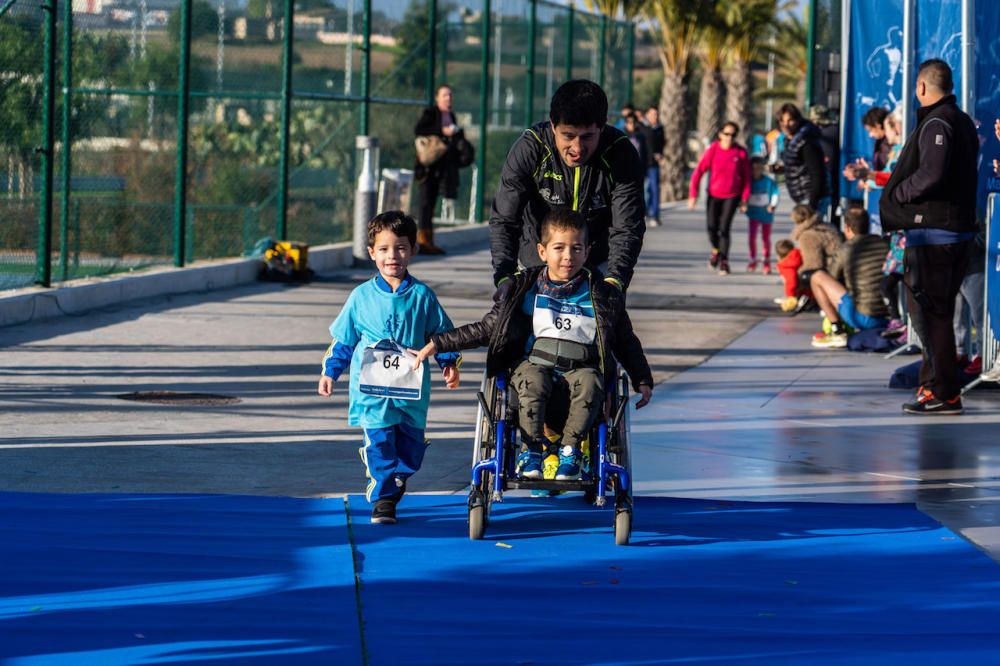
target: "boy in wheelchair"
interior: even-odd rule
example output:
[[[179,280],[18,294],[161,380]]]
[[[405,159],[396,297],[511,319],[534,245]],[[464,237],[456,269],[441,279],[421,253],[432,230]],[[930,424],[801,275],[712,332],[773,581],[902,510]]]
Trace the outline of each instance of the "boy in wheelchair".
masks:
[[[541,479],[543,475],[543,453],[549,442],[544,431],[550,408],[565,414],[556,480],[579,480],[581,468],[581,444],[603,409],[606,386],[614,386],[615,359],[628,372],[634,389],[642,395],[635,408],[644,407],[651,398],[653,383],[650,368],[626,311],[624,295],[619,289],[583,267],[589,251],[586,221],[572,210],[552,210],[542,221],[537,249],[544,266],[521,271],[502,284],[494,297],[495,304],[483,319],[431,337],[430,341],[417,355],[418,364],[432,354],[488,346],[487,373],[491,377],[513,368],[511,383],[517,393],[519,426],[522,434],[522,449],[516,465],[522,478]]]

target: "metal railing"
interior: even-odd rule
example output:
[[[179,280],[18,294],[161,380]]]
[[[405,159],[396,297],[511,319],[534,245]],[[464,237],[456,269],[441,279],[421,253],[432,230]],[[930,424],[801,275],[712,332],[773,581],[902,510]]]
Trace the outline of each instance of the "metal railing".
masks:
[[[455,112],[478,152],[473,185],[464,171],[455,218],[482,220],[508,147],[524,126],[543,117],[553,88],[569,78],[589,77],[605,85],[613,109],[631,97],[633,26],[542,0],[483,0],[480,7],[462,9],[424,0],[331,0],[303,11],[290,0],[254,0],[238,8],[227,0],[166,0],[152,7],[142,0],[106,4],[98,1],[2,0],[0,40],[14,46],[0,62],[0,81],[5,99],[25,99],[21,106],[0,104],[0,284],[14,287],[77,278],[99,268],[171,263],[179,267],[197,258],[241,254],[254,245],[253,233],[315,244],[343,240],[350,235],[352,181],[356,172],[355,134],[379,136],[383,165],[405,168],[413,164],[413,127],[420,107],[431,102],[437,84],[447,82],[455,89]],[[25,275],[23,257],[34,256],[35,272]]]

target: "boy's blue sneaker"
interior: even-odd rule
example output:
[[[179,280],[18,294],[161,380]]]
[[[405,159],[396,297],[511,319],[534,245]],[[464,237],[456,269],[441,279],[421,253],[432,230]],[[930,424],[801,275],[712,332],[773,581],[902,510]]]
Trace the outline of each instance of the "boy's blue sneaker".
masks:
[[[559,465],[557,469],[555,479],[561,481],[579,480],[581,471],[581,454],[570,446],[565,446],[560,450],[559,461]]]
[[[543,474],[542,465],[542,453],[533,451],[527,450],[521,452],[518,456],[515,466],[515,473],[522,478],[531,479],[541,479]]]

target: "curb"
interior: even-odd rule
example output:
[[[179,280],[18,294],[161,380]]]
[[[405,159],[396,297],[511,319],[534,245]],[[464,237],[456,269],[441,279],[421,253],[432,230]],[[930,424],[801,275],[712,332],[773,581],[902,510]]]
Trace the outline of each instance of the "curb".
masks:
[[[235,258],[215,261],[196,262],[185,268],[159,267],[135,273],[77,280],[52,288],[30,287],[11,291],[0,296],[0,328],[63,316],[74,316],[115,305],[169,295],[222,290],[255,282],[261,267],[260,259]],[[348,241],[309,248],[309,267],[318,274],[352,266],[352,243]],[[436,229],[435,239],[440,247],[451,250],[488,240],[489,224]]]

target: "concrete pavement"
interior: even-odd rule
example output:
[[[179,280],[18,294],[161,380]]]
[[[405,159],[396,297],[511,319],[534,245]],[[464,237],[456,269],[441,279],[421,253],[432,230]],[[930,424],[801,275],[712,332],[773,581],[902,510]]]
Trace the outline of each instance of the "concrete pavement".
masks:
[[[230,493],[308,497],[362,491],[363,469],[357,455],[358,430],[346,426],[345,389],[338,385],[331,400],[314,393],[329,325],[349,292],[368,272],[344,271],[326,274],[307,286],[256,284],[208,294],[179,295],[0,330],[0,490],[54,492]],[[891,370],[911,360],[812,349],[807,339],[819,324],[815,315],[781,318],[770,299],[781,294],[777,276],[745,274],[745,223],[739,217],[734,229],[733,274],[724,278],[707,271],[702,211],[667,210],[664,225],[650,230],[629,298],[634,322],[659,382],[651,405],[632,421],[639,493],[701,498],[855,502],[913,502],[996,557],[1000,551],[997,516],[1000,395],[978,390],[967,397],[968,416],[931,420],[902,416],[898,405],[908,396],[885,388]],[[411,485],[413,491],[460,492],[467,483],[475,406],[474,396],[483,367],[483,352],[467,353],[461,389],[448,393],[437,379],[428,428],[431,445],[424,468]],[[486,310],[491,292],[488,249],[479,241],[441,258],[417,259],[411,272],[433,286],[456,324],[478,319]],[[196,391],[240,398],[237,404],[173,407],[124,401],[115,396],[135,391]],[[786,236],[791,223],[780,214],[773,240]]]

